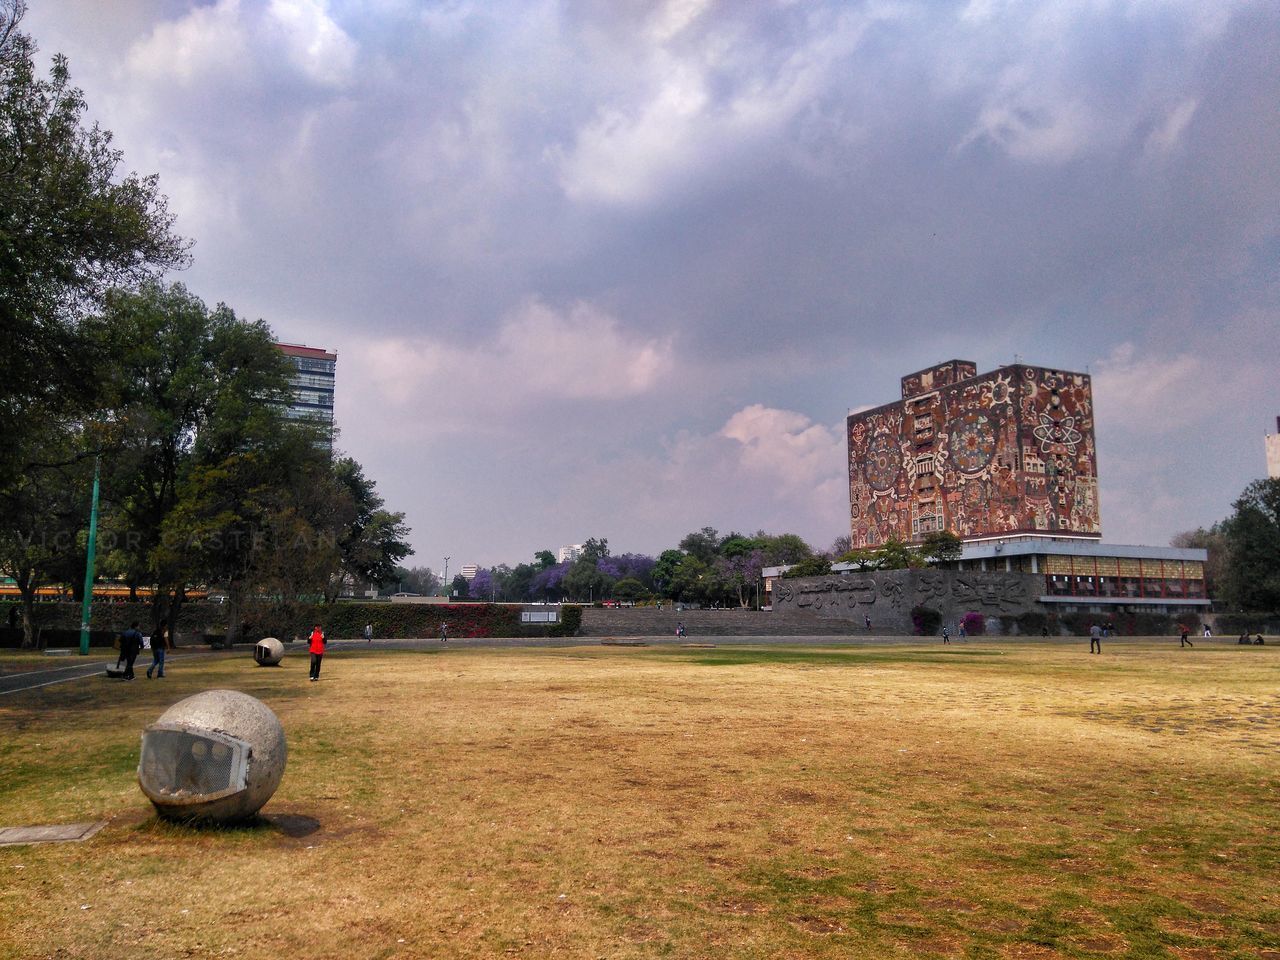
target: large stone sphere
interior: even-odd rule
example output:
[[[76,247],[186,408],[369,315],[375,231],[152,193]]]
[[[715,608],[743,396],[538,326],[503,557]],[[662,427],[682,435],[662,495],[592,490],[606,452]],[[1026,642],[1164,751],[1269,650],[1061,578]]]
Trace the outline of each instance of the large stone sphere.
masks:
[[[287,754],[284,730],[273,711],[254,697],[232,690],[210,690],[184,699],[174,704],[143,732],[138,783],[161,817],[175,821],[232,822],[252,817],[270,798],[282,780]]]
[[[268,637],[259,641],[255,646],[254,656],[257,663],[261,666],[278,666],[284,655],[284,645],[278,638]]]

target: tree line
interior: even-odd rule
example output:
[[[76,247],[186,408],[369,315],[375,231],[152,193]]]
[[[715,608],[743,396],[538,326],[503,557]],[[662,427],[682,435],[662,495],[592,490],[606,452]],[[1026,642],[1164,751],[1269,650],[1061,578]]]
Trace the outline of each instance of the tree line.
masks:
[[[266,323],[241,317],[223,303],[211,309],[182,286],[162,278],[190,263],[190,242],[178,236],[156,178],[127,172],[109,132],[85,121],[86,104],[60,54],[45,77],[35,67],[36,44],[21,28],[23,0],[0,0],[0,322],[6,341],[0,353],[0,571],[16,583],[22,600],[24,646],[36,641],[34,599],[43,584],[70,584],[80,593],[86,564],[91,493],[96,476],[102,489],[98,572],[151,595],[153,620],[175,622],[193,586],[218,587],[227,592],[232,642],[247,609],[335,597],[345,582],[386,581],[409,552],[403,514],[389,511],[358,462],[333,453],[329,427],[289,417],[291,362],[281,354]]]
[[[470,581],[458,575],[448,586],[449,595],[464,599],[512,602],[573,600],[577,602],[666,600],[731,607],[758,606],[764,567],[787,567],[785,576],[811,576],[829,573],[833,562],[851,563],[858,569],[897,569],[953,560],[960,556],[960,539],[946,531],[930,535],[918,548],[893,540],[874,550],[852,550],[847,536],[838,538],[827,551],[816,551],[797,534],[721,534],[710,526],[687,534],[677,545],[655,557],[633,553],[611,555],[607,538],[589,538],[577,559],[559,563],[549,549],[537,552],[532,562],[481,569]],[[432,594],[443,586],[426,568],[400,569],[396,582],[418,593]]]

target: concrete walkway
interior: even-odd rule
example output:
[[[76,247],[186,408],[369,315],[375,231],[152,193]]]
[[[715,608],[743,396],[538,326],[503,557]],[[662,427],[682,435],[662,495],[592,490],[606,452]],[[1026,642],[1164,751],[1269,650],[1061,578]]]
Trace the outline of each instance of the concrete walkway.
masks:
[[[117,662],[115,657],[102,658],[100,654],[91,654],[82,658],[74,653],[69,656],[76,662],[57,666],[39,667],[0,676],[0,696],[22,692],[57,684],[94,677],[105,677],[106,670]],[[191,648],[184,648],[167,653],[166,664],[191,658],[207,656],[215,651]],[[145,658],[141,655],[135,663],[135,674],[144,674],[146,667],[152,662],[149,653],[144,650]]]

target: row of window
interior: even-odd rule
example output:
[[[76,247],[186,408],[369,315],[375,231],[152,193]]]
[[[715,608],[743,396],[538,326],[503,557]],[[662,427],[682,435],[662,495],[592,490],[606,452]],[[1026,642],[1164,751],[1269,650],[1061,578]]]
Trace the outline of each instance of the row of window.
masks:
[[[1146,598],[1201,599],[1205,598],[1204,581],[1178,578],[1101,577],[1058,575],[1046,575],[1046,594],[1053,596],[1093,596],[1109,598]]]

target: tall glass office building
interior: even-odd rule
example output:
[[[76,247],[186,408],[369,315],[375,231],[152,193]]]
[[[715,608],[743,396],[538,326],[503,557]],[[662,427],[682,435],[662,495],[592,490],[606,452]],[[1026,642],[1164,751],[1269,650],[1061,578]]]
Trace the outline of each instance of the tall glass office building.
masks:
[[[334,394],[335,388],[336,354],[317,348],[294,344],[276,343],[277,348],[294,364],[295,371],[290,380],[294,397],[286,412],[289,417],[297,419],[311,419],[323,422],[329,430],[331,437],[334,418]]]

